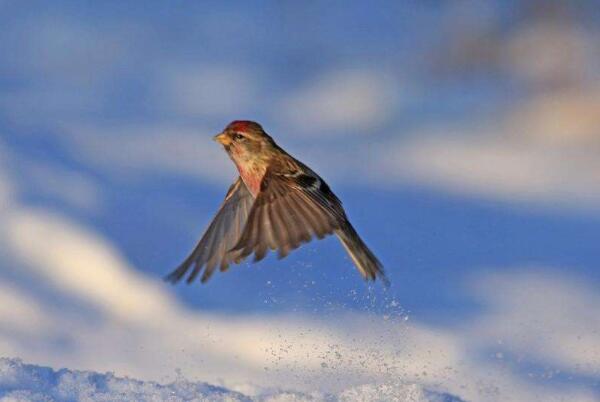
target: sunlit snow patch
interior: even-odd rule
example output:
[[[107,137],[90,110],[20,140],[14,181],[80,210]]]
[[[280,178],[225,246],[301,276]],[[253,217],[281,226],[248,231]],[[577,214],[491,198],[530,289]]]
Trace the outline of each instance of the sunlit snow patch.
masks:
[[[401,383],[392,385],[388,384],[377,385],[371,384],[350,388],[336,395],[316,393],[309,394],[275,389],[253,389],[252,395],[247,395],[221,387],[199,382],[192,382],[181,379],[165,385],[150,381],[143,381],[127,378],[119,378],[110,373],[103,374],[85,371],[75,371],[67,369],[55,370],[51,368],[27,364],[18,359],[0,358],[0,401],[57,401],[186,401],[257,401],[272,402],[295,401],[367,401],[446,402],[460,402],[459,398],[426,390],[419,385]]]

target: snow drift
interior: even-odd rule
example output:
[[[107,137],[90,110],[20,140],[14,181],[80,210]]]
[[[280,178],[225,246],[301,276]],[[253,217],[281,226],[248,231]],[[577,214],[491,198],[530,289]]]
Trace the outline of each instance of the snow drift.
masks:
[[[460,401],[460,399],[449,395],[429,391],[416,384],[399,383],[395,384],[371,384],[350,388],[335,395],[320,393],[300,393],[286,390],[261,388],[245,385],[246,393],[200,382],[192,382],[181,378],[169,384],[118,377],[110,373],[98,373],[65,369],[55,370],[51,368],[27,364],[18,359],[0,358],[0,397],[2,401],[119,401],[301,401],[365,401],[450,402]]]

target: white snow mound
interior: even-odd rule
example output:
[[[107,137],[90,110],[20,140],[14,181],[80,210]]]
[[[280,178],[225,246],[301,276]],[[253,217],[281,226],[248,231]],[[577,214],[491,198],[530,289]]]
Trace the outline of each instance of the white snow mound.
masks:
[[[18,359],[0,358],[0,402],[29,402],[118,401],[244,401],[281,402],[304,401],[344,402],[363,401],[442,402],[460,402],[460,399],[449,395],[429,391],[416,384],[369,384],[348,389],[337,395],[314,393],[308,394],[290,391],[273,389],[255,389],[254,395],[247,395],[221,387],[199,382],[180,380],[164,385],[154,382],[118,377],[110,373],[98,373],[65,369],[55,370],[51,368],[27,364]]]

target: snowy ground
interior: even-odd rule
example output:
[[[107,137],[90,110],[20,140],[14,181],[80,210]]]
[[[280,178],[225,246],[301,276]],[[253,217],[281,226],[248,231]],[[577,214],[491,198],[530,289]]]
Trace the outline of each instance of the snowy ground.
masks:
[[[27,364],[18,359],[1,358],[0,363],[0,401],[37,401],[42,402],[57,401],[225,401],[345,401],[395,401],[418,402],[452,402],[461,400],[450,395],[431,392],[416,384],[397,383],[393,384],[371,384],[350,388],[336,394],[312,393],[302,393],[277,389],[267,389],[248,385],[244,386],[242,392],[200,382],[191,382],[181,378],[168,384],[118,377],[110,373],[98,373],[65,369],[55,370],[51,368]]]

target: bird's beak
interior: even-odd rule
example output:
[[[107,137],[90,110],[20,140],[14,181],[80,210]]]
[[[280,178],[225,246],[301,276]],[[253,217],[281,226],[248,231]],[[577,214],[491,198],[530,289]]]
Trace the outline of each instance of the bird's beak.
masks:
[[[229,146],[231,144],[231,140],[229,136],[228,137],[225,133],[221,133],[213,137],[213,140],[225,146]]]

